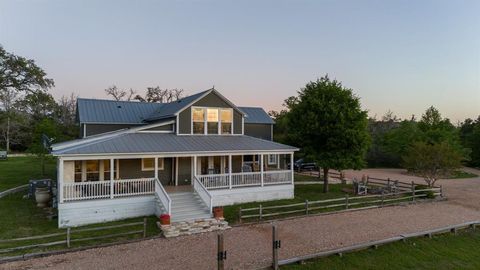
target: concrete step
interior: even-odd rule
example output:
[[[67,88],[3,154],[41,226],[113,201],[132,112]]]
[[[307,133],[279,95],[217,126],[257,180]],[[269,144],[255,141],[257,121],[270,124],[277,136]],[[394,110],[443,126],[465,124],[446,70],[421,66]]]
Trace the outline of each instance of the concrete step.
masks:
[[[204,219],[209,218],[211,217],[209,213],[194,213],[192,214],[188,214],[176,215],[172,214],[172,218],[171,219],[172,222],[187,221],[199,219]]]

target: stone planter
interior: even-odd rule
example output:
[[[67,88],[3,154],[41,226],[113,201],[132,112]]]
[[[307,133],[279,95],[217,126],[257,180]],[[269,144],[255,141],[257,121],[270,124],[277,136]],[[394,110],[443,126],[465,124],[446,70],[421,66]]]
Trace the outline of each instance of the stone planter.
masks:
[[[39,207],[44,208],[48,206],[49,205],[47,205],[51,198],[48,188],[45,188],[37,187],[35,193],[36,203],[37,201],[37,207]]]

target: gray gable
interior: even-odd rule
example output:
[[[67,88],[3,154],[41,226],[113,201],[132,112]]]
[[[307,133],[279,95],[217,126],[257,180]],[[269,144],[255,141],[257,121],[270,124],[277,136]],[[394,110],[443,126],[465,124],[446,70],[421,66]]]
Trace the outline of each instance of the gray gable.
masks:
[[[157,110],[164,106],[166,104],[125,101],[119,101],[95,99],[89,99],[77,98],[77,116],[80,123],[91,123],[114,124],[142,124],[144,120]]]
[[[194,152],[251,151],[297,151],[298,149],[294,147],[252,137],[243,135],[235,136],[208,135],[178,136],[174,134],[160,133],[127,133],[96,141],[59,150],[52,153],[55,155],[71,155],[94,154],[127,154],[150,153],[190,153]]]
[[[254,107],[240,107],[238,108],[244,112],[246,116],[245,117],[244,123],[251,124],[273,124],[275,123],[272,119],[263,109],[264,108]]]
[[[196,94],[188,96],[177,101],[169,103],[164,104],[164,106],[160,107],[147,117],[146,121],[152,121],[169,117],[171,117],[176,113],[184,108],[194,101],[201,97],[202,95],[211,90],[207,90]]]

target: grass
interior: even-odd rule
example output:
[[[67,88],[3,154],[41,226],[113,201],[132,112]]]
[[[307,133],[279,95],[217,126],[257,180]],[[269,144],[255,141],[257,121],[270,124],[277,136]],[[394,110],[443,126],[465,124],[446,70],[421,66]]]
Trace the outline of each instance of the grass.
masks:
[[[0,160],[0,192],[18,186],[29,183],[27,182],[32,179],[37,179],[48,178],[56,181],[56,176],[55,171],[56,161],[54,158],[50,157],[46,159],[46,174],[47,175],[43,176],[41,170],[41,163],[38,157],[32,156],[26,157],[10,157],[6,160]]]
[[[352,189],[352,185],[345,185],[337,184],[329,186],[329,193],[323,193],[323,184],[313,184],[311,185],[296,185],[294,191],[296,196],[292,199],[287,199],[270,201],[262,202],[255,202],[239,204],[224,207],[224,217],[228,222],[233,224],[238,222],[238,212],[240,207],[243,209],[257,207],[261,204],[264,206],[282,205],[305,202],[305,200],[313,201],[320,200],[332,199],[337,198],[344,198],[346,193],[341,189]]]
[[[480,269],[480,258],[478,255],[478,248],[480,245],[480,232],[475,232],[465,231],[456,236],[448,234],[434,236],[433,239],[423,238],[412,239],[406,242],[397,242],[380,247],[376,250],[371,249],[357,252],[344,254],[342,257],[337,256],[333,256],[307,261],[304,265],[293,264],[281,268],[293,270],[298,269],[306,270],[311,269],[327,269],[331,270],[340,269],[367,269],[371,270],[390,269],[467,269]]]
[[[463,171],[459,170],[455,171],[448,179],[455,179],[472,178],[477,177],[479,176],[473,173]]]
[[[8,239],[48,234],[62,232],[66,232],[66,229],[58,229],[58,219],[47,219],[47,214],[44,210],[37,207],[33,199],[23,198],[26,193],[25,191],[8,195],[0,199],[0,239]],[[41,178],[41,172],[40,161],[35,157],[14,157],[4,161],[0,161],[0,191],[28,183],[28,180]],[[135,230],[143,230],[143,224],[132,227],[118,228],[101,231],[72,233],[72,239],[119,233]],[[122,236],[109,239],[104,239],[73,243],[72,247],[86,246],[123,240],[137,238],[142,235],[138,235]],[[147,225],[147,236],[158,235],[159,231],[155,223],[157,218],[153,216],[148,218]],[[143,217],[124,220],[81,227],[86,228],[130,223],[134,222],[143,221]],[[37,240],[17,242],[14,246],[17,246],[47,242],[65,240],[65,236],[48,238],[47,240]],[[55,179],[55,159],[48,160],[46,169],[48,178]],[[26,252],[34,252],[57,249],[65,249],[65,244],[53,247],[27,250]],[[11,247],[11,243],[0,243],[0,249]],[[23,252],[13,252],[6,254],[0,254],[0,257],[20,254]]]

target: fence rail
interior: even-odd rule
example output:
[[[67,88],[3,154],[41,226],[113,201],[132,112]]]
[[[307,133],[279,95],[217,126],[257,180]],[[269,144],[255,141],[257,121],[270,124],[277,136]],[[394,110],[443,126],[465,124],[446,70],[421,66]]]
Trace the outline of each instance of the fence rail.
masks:
[[[93,240],[112,238],[137,234],[141,234],[145,239],[146,235],[147,221],[145,217],[144,220],[140,222],[135,222],[123,224],[106,226],[89,228],[68,228],[63,232],[19,238],[9,239],[0,239],[0,244],[8,244],[36,240],[48,240],[49,242],[36,243],[32,244],[15,245],[7,248],[0,249],[0,254],[10,253],[12,252],[37,248],[64,245],[68,248],[70,248],[72,242],[81,242]],[[139,226],[141,225],[143,229],[132,229],[125,232],[95,236],[72,239],[77,233],[84,232],[101,231],[129,227]],[[57,239],[63,237],[63,239],[59,240]],[[53,238],[56,240],[49,240]]]
[[[209,190],[216,189],[236,188],[241,187],[258,186],[280,184],[290,184],[292,180],[291,170],[277,170],[275,171],[264,171],[262,176],[262,172],[250,172],[232,173],[230,179],[230,174],[197,175],[198,180]]]

